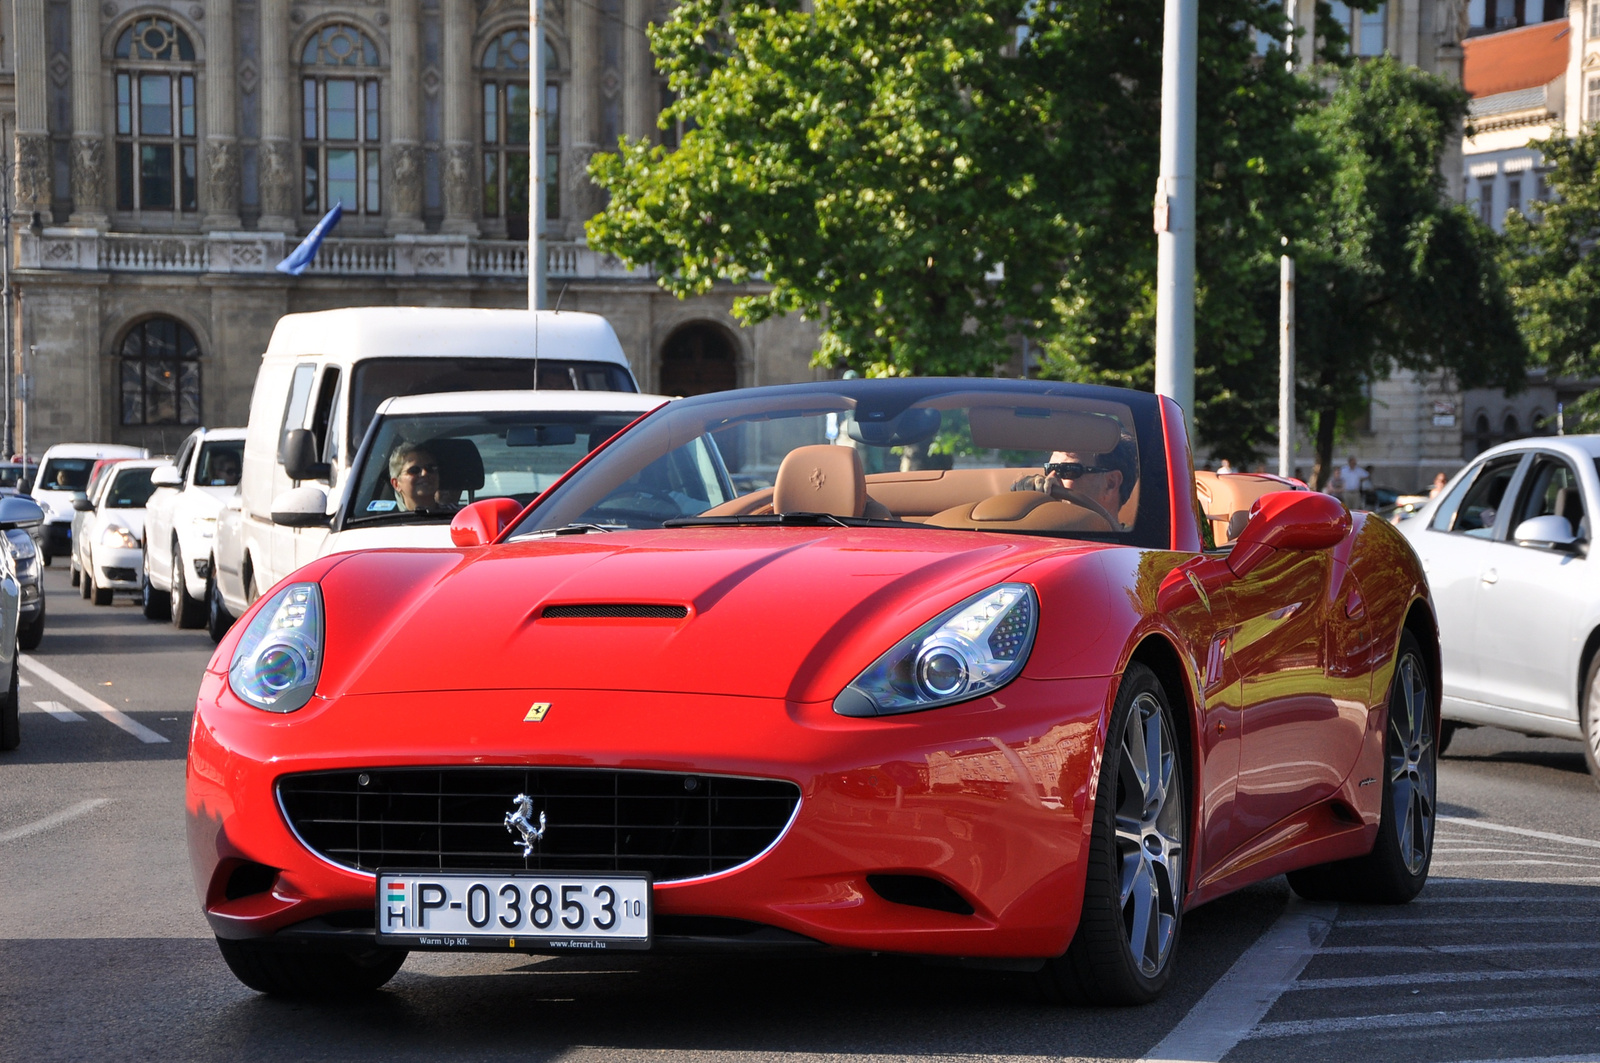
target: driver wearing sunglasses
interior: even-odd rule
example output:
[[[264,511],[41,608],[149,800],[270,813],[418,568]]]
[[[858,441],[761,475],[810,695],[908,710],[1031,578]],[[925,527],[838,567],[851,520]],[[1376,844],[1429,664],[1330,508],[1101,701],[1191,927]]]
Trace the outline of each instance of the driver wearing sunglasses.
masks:
[[[1014,491],[1037,491],[1059,499],[1074,501],[1067,492],[1089,497],[1111,514],[1117,514],[1131,494],[1134,481],[1132,447],[1125,440],[1113,451],[1097,455],[1063,451],[1054,451],[1042,474],[1030,474],[1019,479],[1013,486]]]

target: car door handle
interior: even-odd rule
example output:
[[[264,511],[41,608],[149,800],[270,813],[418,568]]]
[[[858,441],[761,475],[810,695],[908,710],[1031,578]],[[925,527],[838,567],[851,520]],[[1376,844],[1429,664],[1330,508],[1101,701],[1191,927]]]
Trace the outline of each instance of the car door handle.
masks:
[[[1497,570],[1491,568],[1483,571],[1480,578],[1483,583],[1490,584],[1496,584],[1498,580]]]

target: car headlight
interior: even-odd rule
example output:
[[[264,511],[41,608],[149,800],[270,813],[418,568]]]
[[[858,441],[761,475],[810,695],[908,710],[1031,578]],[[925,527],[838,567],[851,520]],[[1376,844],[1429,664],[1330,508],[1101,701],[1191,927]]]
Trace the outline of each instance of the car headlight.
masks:
[[[139,540],[126,528],[119,525],[107,525],[100,534],[100,544],[107,547],[137,549],[140,545]]]
[[[916,630],[862,672],[834,701],[834,711],[843,716],[866,717],[913,712],[968,700],[1002,687],[1019,673],[1031,649],[1037,626],[1037,597],[1030,585],[1007,582],[974,595]]]
[[[14,557],[19,563],[28,561],[36,557],[37,552],[33,537],[27,531],[20,529],[9,529],[5,533]]]
[[[319,586],[311,581],[292,584],[270,598],[255,615],[235,650],[228,673],[229,686],[238,697],[265,711],[288,713],[303,707],[312,697],[320,672],[323,639],[322,604]]]

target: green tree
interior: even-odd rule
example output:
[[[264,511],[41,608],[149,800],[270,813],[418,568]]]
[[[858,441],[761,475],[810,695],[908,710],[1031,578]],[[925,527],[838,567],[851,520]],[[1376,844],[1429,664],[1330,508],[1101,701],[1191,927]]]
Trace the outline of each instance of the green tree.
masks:
[[[1496,258],[1495,236],[1463,207],[1447,202],[1439,164],[1448,142],[1460,128],[1466,112],[1465,92],[1441,79],[1385,58],[1364,61],[1341,70],[1326,105],[1304,114],[1299,127],[1316,138],[1331,161],[1330,181],[1313,197],[1310,224],[1291,244],[1297,267],[1297,341],[1298,405],[1308,415],[1316,450],[1315,480],[1320,484],[1331,471],[1333,446],[1341,414],[1361,405],[1363,389],[1400,367],[1422,372],[1449,371],[1462,387],[1493,386],[1515,388],[1521,384],[1526,355]]]
[[[1529,213],[1512,212],[1507,215],[1503,258],[1505,273],[1521,330],[1534,364],[1543,366],[1553,375],[1591,379],[1600,375],[1600,131],[1590,130],[1569,141],[1561,138],[1536,143],[1550,169],[1546,179],[1552,194],[1544,201],[1535,203]],[[1600,393],[1591,392],[1568,409],[1568,424],[1586,432],[1600,428]]]

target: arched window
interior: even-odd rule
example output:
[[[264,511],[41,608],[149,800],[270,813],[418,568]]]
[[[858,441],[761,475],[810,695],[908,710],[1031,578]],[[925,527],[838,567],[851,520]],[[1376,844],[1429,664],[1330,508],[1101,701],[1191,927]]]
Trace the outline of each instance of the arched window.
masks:
[[[201,423],[200,350],[194,335],[186,326],[169,317],[158,316],[147,319],[133,326],[123,339],[119,350],[122,425],[197,425]]]
[[[188,34],[165,18],[147,17],[137,20],[120,35],[114,51],[116,114],[116,141],[117,207],[124,211],[187,213],[198,210],[197,157],[196,55]]]
[[[375,44],[356,27],[340,24],[325,26],[308,40],[302,54],[303,211],[319,215],[340,202],[346,211],[373,214],[381,212],[380,101],[380,58]]]
[[[490,41],[482,56],[483,215],[488,218],[505,217],[507,238],[518,240],[527,239],[529,218],[531,102],[529,94],[530,50],[528,29],[519,27],[503,32]],[[546,40],[544,44],[545,82],[546,218],[560,217],[560,91],[557,56]]]
[[[1518,438],[1522,435],[1518,418],[1513,414],[1509,413],[1505,415],[1504,424],[1504,429],[1503,440],[1512,440]]]
[[[1480,411],[1475,418],[1474,427],[1474,439],[1475,449],[1470,456],[1474,456],[1488,449],[1494,444],[1490,422],[1486,413]]]

